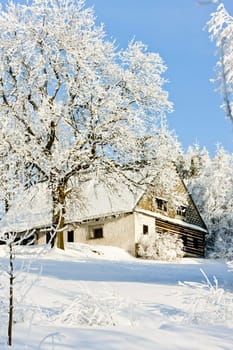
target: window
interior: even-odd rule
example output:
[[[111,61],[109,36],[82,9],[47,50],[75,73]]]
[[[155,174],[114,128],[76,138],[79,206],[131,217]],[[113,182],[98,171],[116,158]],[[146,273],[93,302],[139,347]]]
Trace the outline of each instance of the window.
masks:
[[[92,238],[102,238],[103,236],[103,228],[102,227],[100,228],[94,228],[93,232],[93,236],[95,236]]]
[[[187,246],[187,236],[186,235],[182,235],[182,239],[184,247],[185,246]]]
[[[70,231],[68,231],[67,234],[67,242],[74,242],[74,231],[72,230]]]
[[[103,238],[103,227],[92,227],[94,228],[90,228],[89,231],[90,235],[90,239],[96,239]]]
[[[143,235],[148,234],[149,233],[149,229],[148,225],[143,225]]]
[[[198,249],[199,245],[198,243],[198,239],[197,238],[193,238],[193,247],[196,249]]]
[[[162,199],[160,198],[156,198],[155,200],[156,208],[162,211],[163,211],[167,212],[167,200]]]
[[[176,215],[178,216],[185,217],[186,216],[186,212],[187,208],[186,207],[181,205],[182,206],[179,206],[176,210]]]
[[[51,232],[46,232],[46,244],[51,243],[51,239],[52,235]]]
[[[15,238],[17,239],[18,242],[19,240],[20,245],[34,245],[35,243],[35,241],[36,243],[38,239],[38,235],[36,233],[32,233],[32,234],[28,236],[24,239],[21,238],[23,237],[19,237]]]

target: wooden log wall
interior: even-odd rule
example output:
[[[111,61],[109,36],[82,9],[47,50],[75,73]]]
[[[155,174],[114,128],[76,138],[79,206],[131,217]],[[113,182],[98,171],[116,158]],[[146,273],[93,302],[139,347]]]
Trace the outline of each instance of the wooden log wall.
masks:
[[[162,233],[167,232],[178,234],[179,238],[183,240],[184,245],[184,249],[185,255],[187,255],[199,257],[204,257],[204,251],[205,233],[188,227],[180,226],[180,225],[167,222],[157,219],[155,219],[156,230],[158,233]]]

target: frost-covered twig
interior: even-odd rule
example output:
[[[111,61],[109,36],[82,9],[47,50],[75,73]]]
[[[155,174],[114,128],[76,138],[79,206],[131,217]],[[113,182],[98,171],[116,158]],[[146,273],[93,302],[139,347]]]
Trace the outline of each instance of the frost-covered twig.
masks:
[[[185,301],[188,307],[185,315],[182,321],[184,323],[194,323],[203,325],[212,324],[212,325],[219,324],[224,325],[233,326],[233,297],[232,293],[227,292],[222,288],[220,288],[217,278],[213,275],[213,284],[210,280],[205,272],[201,268],[200,270],[205,279],[204,283],[192,282],[188,282],[178,283],[183,286],[191,288],[193,291],[192,297],[187,298]]]

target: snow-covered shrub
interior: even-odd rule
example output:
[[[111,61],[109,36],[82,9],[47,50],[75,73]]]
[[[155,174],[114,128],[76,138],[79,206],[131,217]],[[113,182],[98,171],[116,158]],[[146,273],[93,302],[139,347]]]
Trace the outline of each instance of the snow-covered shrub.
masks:
[[[138,246],[138,256],[147,259],[156,259],[170,261],[183,257],[184,254],[183,249],[183,243],[177,234],[166,232],[163,233],[156,233],[148,235],[144,235],[140,240]]]
[[[90,294],[80,293],[78,297],[74,299],[72,303],[63,311],[59,318],[62,323],[69,324],[83,325],[94,326],[114,326],[115,324],[114,317],[117,311],[116,302],[113,298],[101,297],[103,298],[98,298]]]
[[[103,287],[101,294],[96,295],[85,286],[84,291],[79,293],[68,306],[63,309],[59,315],[55,315],[55,319],[63,324],[89,326],[102,326],[107,327],[125,324],[133,326],[135,322],[137,322],[140,317],[140,310],[137,305],[126,300],[115,293],[114,291],[110,291]]]

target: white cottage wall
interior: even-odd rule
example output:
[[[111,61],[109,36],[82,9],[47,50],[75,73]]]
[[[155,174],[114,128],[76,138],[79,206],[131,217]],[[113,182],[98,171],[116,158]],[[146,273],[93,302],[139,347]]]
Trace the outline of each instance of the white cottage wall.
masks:
[[[134,212],[135,222],[135,243],[138,243],[143,235],[155,233],[155,218],[152,216],[136,212]]]
[[[37,232],[37,244],[42,245],[46,244],[47,243],[46,240],[46,235],[45,231],[41,230],[38,234]]]
[[[86,243],[95,245],[96,244],[102,245],[115,246],[124,249],[130,253],[130,254],[135,255],[135,231],[134,214],[127,214],[114,218],[107,218],[103,220],[99,219],[98,221],[90,221],[84,224],[78,225],[74,230],[74,242]],[[103,237],[99,238],[93,238],[92,233],[95,228],[102,228],[103,232]],[[70,226],[67,231],[71,230]],[[66,241],[66,235],[65,238]]]

